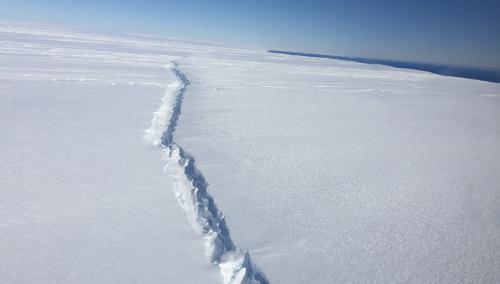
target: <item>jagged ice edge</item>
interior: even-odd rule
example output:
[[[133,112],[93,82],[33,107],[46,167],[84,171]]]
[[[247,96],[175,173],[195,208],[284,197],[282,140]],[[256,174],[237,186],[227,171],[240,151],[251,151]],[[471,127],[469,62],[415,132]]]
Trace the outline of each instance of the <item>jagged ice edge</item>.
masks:
[[[151,126],[145,131],[144,140],[149,143],[162,148],[163,158],[166,162],[165,170],[169,173],[173,182],[173,190],[180,206],[186,214],[189,222],[195,231],[203,237],[206,255],[211,263],[217,264],[223,277],[223,283],[228,284],[265,284],[270,283],[263,273],[252,263],[249,253],[236,247],[231,239],[224,217],[207,191],[208,185],[200,171],[196,168],[194,158],[181,147],[173,142],[173,136],[181,110],[183,95],[190,82],[183,73],[179,71],[178,66],[174,61],[166,66],[175,79],[167,88],[159,109],[155,112],[151,121]]]

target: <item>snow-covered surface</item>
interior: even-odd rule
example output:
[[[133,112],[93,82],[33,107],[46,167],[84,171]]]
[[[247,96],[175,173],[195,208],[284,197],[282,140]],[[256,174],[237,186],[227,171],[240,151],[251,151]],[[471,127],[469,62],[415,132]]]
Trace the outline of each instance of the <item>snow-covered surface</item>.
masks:
[[[236,60],[191,58],[183,67],[192,83],[186,94],[176,140],[190,151],[210,184],[209,190],[223,210],[235,241],[246,245],[271,282],[282,283],[408,282],[449,283],[465,282],[496,283],[500,280],[500,104],[499,85],[469,80],[437,76],[426,73],[336,61],[271,55],[264,58],[249,56]]]
[[[16,33],[1,31],[0,40],[0,283],[221,283],[219,273],[204,257],[202,244],[187,222],[172,193],[170,179],[163,173],[163,164],[157,149],[144,145],[142,136],[168,84],[175,81],[164,67],[171,57],[142,54],[148,51],[129,51],[118,42],[112,47],[101,41],[93,42],[41,36],[35,31]]]
[[[200,226],[196,235],[178,204],[181,189],[198,187],[184,167],[196,160],[196,173],[206,179],[204,201],[216,204],[217,220],[225,221],[233,243],[250,254],[253,262],[209,258],[220,265],[223,275],[230,275],[246,265],[259,267],[271,283],[393,282],[436,283],[499,283],[500,275],[500,85],[421,72],[333,60],[270,54],[263,51],[228,48],[145,37],[115,37],[36,27],[2,25],[0,29],[0,181],[0,283],[221,283],[219,269],[205,258],[203,240],[211,230]],[[157,131],[149,132],[152,144],[164,144],[168,169],[164,172],[159,148],[144,145],[142,136],[167,98],[182,88],[182,108],[176,114],[174,130],[168,130],[174,110],[165,112],[157,120]],[[174,60],[190,85],[180,86],[165,67]],[[195,228],[200,215],[189,215],[194,203],[183,207]],[[173,139],[189,156],[168,148]]]

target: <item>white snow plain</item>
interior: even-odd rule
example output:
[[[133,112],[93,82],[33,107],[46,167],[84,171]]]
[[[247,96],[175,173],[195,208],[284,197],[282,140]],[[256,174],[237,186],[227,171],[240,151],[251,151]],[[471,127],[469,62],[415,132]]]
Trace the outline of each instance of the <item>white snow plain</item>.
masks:
[[[0,25],[0,243],[0,283],[213,283],[232,280],[279,283],[376,283],[399,282],[422,283],[500,283],[500,85],[409,70],[326,59],[270,54],[265,51],[223,47],[143,36],[106,36],[39,26]],[[171,62],[189,84],[179,85],[179,78],[167,72]],[[156,132],[145,139],[165,149],[146,146],[142,135],[153,126]],[[211,246],[217,236],[230,237],[231,245]],[[164,172],[160,152],[164,152],[169,171]],[[196,171],[187,172],[185,168],[196,159]],[[230,251],[240,262],[221,256]],[[229,232],[215,230],[223,221]],[[221,267],[209,263],[204,252]],[[189,155],[175,150],[179,144]],[[242,278],[241,271],[255,277]],[[196,182],[199,176],[209,185]]]

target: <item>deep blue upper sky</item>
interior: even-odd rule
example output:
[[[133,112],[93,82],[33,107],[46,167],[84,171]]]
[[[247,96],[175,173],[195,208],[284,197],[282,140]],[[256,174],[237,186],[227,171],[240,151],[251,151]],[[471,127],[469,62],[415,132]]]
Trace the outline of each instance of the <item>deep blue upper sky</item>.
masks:
[[[84,0],[0,0],[0,21],[17,21],[82,27],[93,31],[144,33],[223,43],[234,45],[250,45],[270,49],[300,50],[306,52],[328,53],[340,55],[434,63],[500,68],[500,0],[422,0],[418,1],[406,0],[330,0],[289,1],[275,0],[220,0],[200,0],[196,1],[180,0]]]

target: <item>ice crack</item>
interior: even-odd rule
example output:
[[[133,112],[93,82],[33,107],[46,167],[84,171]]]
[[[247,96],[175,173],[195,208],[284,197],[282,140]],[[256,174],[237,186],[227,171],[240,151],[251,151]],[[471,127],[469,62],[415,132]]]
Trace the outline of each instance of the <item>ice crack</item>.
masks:
[[[173,181],[173,190],[179,204],[185,213],[191,225],[197,233],[201,235],[204,241],[205,251],[210,262],[218,265],[224,283],[229,284],[265,284],[269,283],[266,277],[252,262],[248,251],[244,251],[236,247],[232,241],[223,215],[207,191],[208,186],[203,175],[196,167],[194,158],[173,141],[173,136],[181,111],[183,96],[190,82],[178,68],[177,63],[173,62],[167,66],[175,79],[173,83],[168,86],[159,109],[154,113],[150,127],[145,132],[144,138],[148,142],[161,148],[166,162],[165,170],[169,173]]]

